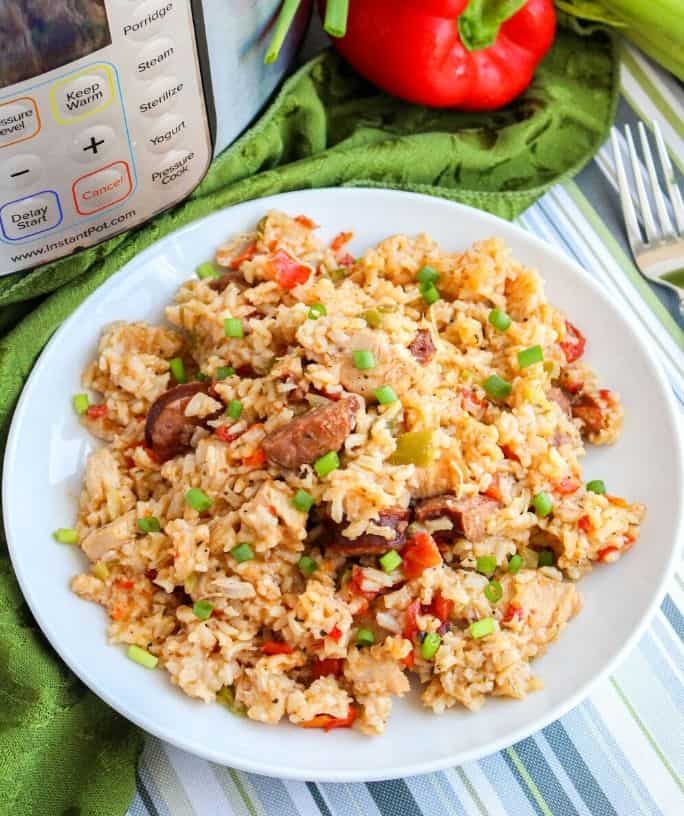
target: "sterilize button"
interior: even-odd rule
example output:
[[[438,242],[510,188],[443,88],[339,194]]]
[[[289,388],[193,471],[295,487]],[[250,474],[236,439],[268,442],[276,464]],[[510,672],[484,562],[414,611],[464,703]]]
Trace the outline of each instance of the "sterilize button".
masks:
[[[4,238],[13,241],[29,238],[52,229],[59,225],[62,220],[62,210],[57,193],[50,190],[45,190],[33,195],[11,201],[0,207],[0,229]]]
[[[158,121],[154,131],[148,136],[147,141],[148,147],[152,153],[162,153],[177,145],[185,134],[186,128],[186,120],[177,115],[167,114]]]
[[[123,36],[134,40],[144,41],[162,29],[168,16],[172,14],[174,7],[173,0],[153,0],[141,4],[129,15],[122,27]]]
[[[116,161],[100,169],[84,175],[77,179],[72,186],[73,199],[77,212],[83,216],[97,212],[123,200],[129,195],[132,189],[132,181],[129,165],[124,161]]]
[[[138,105],[140,113],[146,116],[153,117],[161,116],[164,113],[174,108],[184,89],[184,82],[179,80],[175,76],[168,77],[164,76],[154,80],[148,87],[144,98]]]
[[[0,186],[12,189],[23,189],[36,185],[42,174],[42,163],[39,157],[34,154],[18,154],[8,159],[0,164]]]
[[[103,125],[96,125],[76,134],[72,140],[72,155],[77,162],[84,163],[91,163],[102,164],[104,159],[109,155],[114,146],[116,138],[113,128]]]

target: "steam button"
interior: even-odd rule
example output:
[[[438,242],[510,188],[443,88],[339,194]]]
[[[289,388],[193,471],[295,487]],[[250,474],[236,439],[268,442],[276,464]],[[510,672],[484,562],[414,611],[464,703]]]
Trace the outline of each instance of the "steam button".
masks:
[[[150,79],[157,76],[168,69],[170,65],[175,59],[176,47],[171,39],[163,37],[146,44],[140,51],[136,65],[136,72],[138,77],[142,79]]]

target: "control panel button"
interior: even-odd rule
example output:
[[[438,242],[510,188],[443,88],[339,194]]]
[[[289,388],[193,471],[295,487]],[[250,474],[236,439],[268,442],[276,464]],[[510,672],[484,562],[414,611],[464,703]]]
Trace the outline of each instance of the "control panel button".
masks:
[[[91,163],[102,164],[103,159],[107,158],[112,151],[117,140],[113,129],[104,125],[95,125],[78,133],[72,140],[72,155],[75,160],[81,163]]]
[[[185,133],[186,127],[186,121],[182,117],[171,114],[167,114],[158,121],[154,129],[147,138],[147,144],[150,151],[154,153],[163,153],[175,146],[180,142]]]
[[[62,211],[57,192],[46,190],[33,195],[11,201],[0,207],[0,229],[4,238],[11,241],[25,239],[55,228],[62,222]]]
[[[20,97],[0,104],[0,148],[33,138],[38,134],[41,128],[41,121],[37,105],[34,99],[30,97]]]
[[[148,85],[144,98],[139,103],[138,108],[141,114],[150,117],[157,117],[173,109],[182,93],[185,83],[174,77],[159,77]]]
[[[174,9],[173,0],[152,0],[141,4],[129,15],[129,19],[122,27],[123,36],[133,40],[144,41],[154,35],[163,27],[166,18]]]
[[[42,163],[39,157],[33,154],[18,154],[0,163],[0,185],[4,188],[21,190],[32,186],[35,190],[35,185],[39,180],[42,174]]]
[[[50,90],[50,99],[53,115],[57,122],[61,124],[69,124],[105,110],[115,98],[115,90],[113,76],[111,68],[105,65],[96,65],[88,68],[76,74],[71,75],[55,83]]]
[[[104,209],[125,199],[132,190],[132,180],[129,165],[124,161],[116,161],[102,168],[82,176],[73,183],[72,192],[76,210],[81,215],[88,215]]]
[[[176,150],[170,152],[157,168],[151,173],[151,182],[161,188],[165,188],[176,184],[181,181],[189,170],[195,156],[194,152],[186,150]]]
[[[175,58],[176,49],[172,40],[168,38],[164,37],[155,40],[145,45],[140,51],[136,65],[136,72],[138,77],[142,79],[149,79],[155,77],[168,70]]]

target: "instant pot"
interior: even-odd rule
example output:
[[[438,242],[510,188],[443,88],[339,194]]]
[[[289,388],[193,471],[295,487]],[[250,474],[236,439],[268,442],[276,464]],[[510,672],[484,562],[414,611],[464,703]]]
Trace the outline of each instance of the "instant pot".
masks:
[[[200,183],[213,157],[231,143],[258,113],[288,69],[306,29],[311,3],[302,3],[277,62],[265,66],[263,59],[281,0],[0,0],[0,275],[26,269],[69,254],[138,225],[186,197]]]

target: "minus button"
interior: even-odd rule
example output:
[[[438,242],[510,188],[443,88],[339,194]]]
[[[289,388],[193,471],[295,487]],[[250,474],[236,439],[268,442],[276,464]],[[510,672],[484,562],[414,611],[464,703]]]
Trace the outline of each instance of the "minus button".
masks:
[[[5,187],[12,190],[24,189],[31,187],[37,183],[42,174],[42,163],[40,158],[34,154],[18,154],[0,163],[0,187]]]
[[[30,168],[25,168],[25,169],[10,173],[10,178],[16,178],[26,174],[30,172]]]

